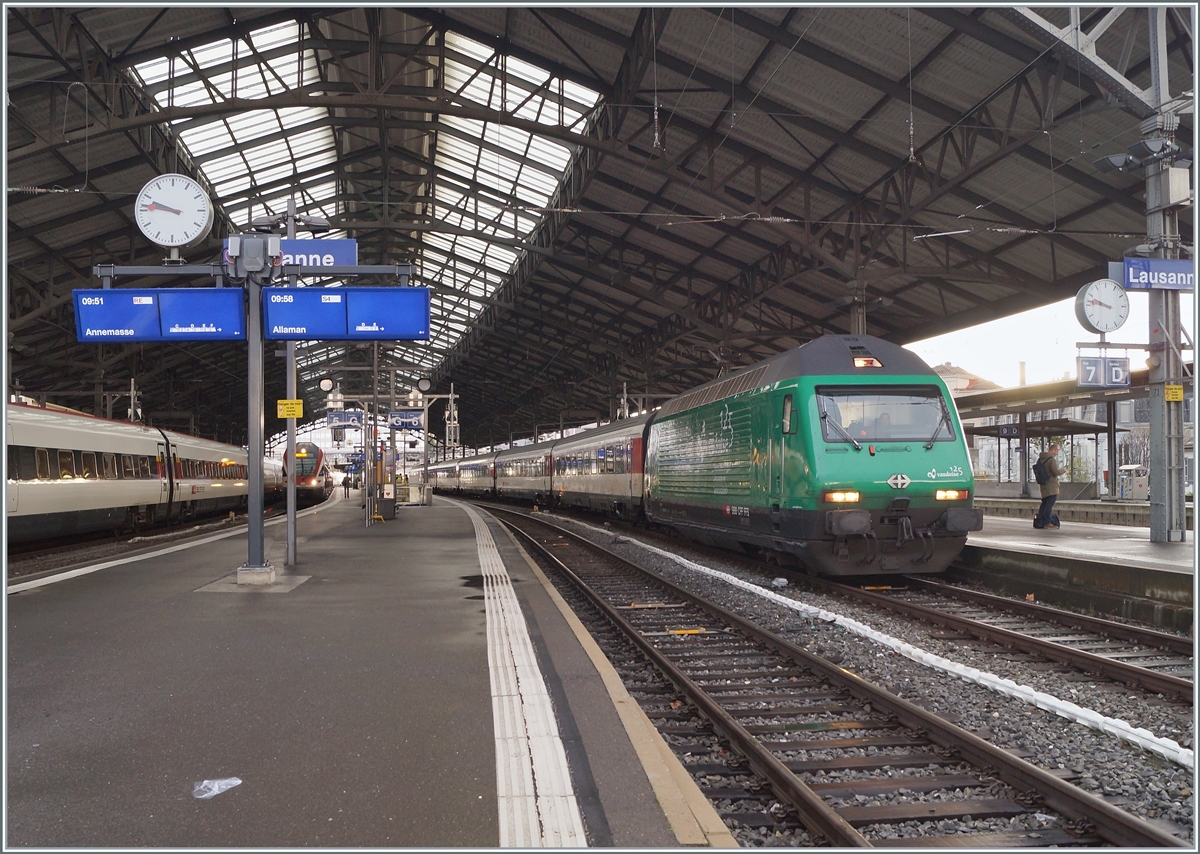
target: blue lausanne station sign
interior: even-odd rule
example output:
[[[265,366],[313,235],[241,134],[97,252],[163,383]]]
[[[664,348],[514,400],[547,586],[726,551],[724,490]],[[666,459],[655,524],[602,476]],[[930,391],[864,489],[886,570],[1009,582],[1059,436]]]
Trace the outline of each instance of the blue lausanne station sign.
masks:
[[[243,291],[239,288],[174,288],[170,289],[82,289],[73,291],[78,341],[83,342],[104,342],[215,341],[246,340],[246,309]]]
[[[1142,258],[1126,257],[1124,261],[1124,285],[1127,290],[1156,289],[1190,290],[1194,288],[1195,280],[1194,272],[1195,268],[1194,262],[1185,260]]]
[[[296,239],[282,238],[280,244],[283,265],[296,265],[308,267],[333,266],[353,266],[357,264],[357,241],[353,239]],[[228,252],[228,238],[223,241],[223,251]],[[226,263],[230,263],[225,255]]]
[[[292,288],[263,287],[263,317],[264,339],[272,340],[428,340],[430,325],[430,293],[428,287]]]

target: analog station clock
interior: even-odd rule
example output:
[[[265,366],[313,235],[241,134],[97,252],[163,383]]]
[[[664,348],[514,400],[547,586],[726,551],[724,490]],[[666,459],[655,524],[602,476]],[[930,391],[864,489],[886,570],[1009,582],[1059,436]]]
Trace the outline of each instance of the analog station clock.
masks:
[[[183,248],[200,243],[209,233],[213,220],[213,206],[205,191],[195,180],[181,174],[169,173],[153,178],[140,190],[135,203],[135,220],[142,233],[155,244],[169,248]]]
[[[1129,297],[1120,283],[1111,279],[1102,279],[1086,285],[1078,292],[1075,307],[1076,316],[1081,325],[1089,331],[1101,334],[1114,331],[1122,326],[1128,317],[1130,308]]]

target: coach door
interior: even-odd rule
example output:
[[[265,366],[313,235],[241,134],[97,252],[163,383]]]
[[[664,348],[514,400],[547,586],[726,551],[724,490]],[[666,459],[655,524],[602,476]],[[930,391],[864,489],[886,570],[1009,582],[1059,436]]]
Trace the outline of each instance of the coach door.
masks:
[[[20,470],[17,447],[9,445],[8,450],[8,465],[7,476],[8,480],[6,492],[7,496],[7,514],[16,513],[18,509],[18,495]],[[25,450],[32,456],[32,451]]]
[[[160,493],[159,504],[168,504],[171,499],[171,462],[163,443],[157,443],[157,466],[160,479]]]

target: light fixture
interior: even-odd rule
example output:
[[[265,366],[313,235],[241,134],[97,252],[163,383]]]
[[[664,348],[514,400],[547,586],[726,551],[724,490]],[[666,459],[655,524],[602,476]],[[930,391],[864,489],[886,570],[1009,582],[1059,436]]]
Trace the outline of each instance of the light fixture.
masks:
[[[432,385],[431,381],[427,378],[420,378],[417,383],[417,388],[422,392],[427,392],[431,389]]]
[[[1138,141],[1129,146],[1127,150],[1134,158],[1141,159],[1156,156],[1176,147],[1170,141],[1163,137],[1149,137]]]
[[[1115,171],[1123,172],[1127,169],[1140,165],[1140,161],[1128,154],[1110,154],[1093,161],[1093,164],[1099,172],[1104,173]]]
[[[320,381],[319,386],[322,391],[327,392],[331,391],[333,387],[333,383],[331,379],[325,378]]]

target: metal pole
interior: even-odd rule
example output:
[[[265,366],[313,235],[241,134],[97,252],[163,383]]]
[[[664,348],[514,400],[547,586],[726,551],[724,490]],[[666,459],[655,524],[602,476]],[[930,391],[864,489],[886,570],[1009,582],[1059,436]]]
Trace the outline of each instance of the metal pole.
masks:
[[[399,499],[396,493],[396,469],[395,465],[396,459],[396,431],[393,429],[389,429],[389,433],[391,457],[391,465],[390,480],[393,485],[393,498]],[[390,369],[390,375],[389,398],[389,412],[394,411],[396,407],[395,397],[396,369]]]
[[[428,415],[429,401],[428,397],[422,397],[422,427],[423,431],[422,454],[422,480],[421,484],[422,496],[422,504],[424,503],[424,499],[426,488],[428,484],[428,460],[429,442]]]
[[[1115,500],[1117,496],[1117,470],[1118,472],[1116,429],[1116,401],[1108,401],[1106,405],[1107,423],[1107,436],[1108,480],[1108,491],[1107,496],[1108,500]]]
[[[264,562],[263,495],[264,374],[263,367],[263,346],[261,324],[261,286],[252,275],[248,280],[249,320],[247,332],[248,348],[248,436],[247,506],[248,510],[248,562],[238,569],[238,584],[272,584],[275,576],[274,568]]]
[[[1030,496],[1028,477],[1030,465],[1029,461],[1029,444],[1026,432],[1026,426],[1027,420],[1026,413],[1022,412],[1018,414],[1019,434],[1019,445],[1018,450],[1020,470],[1020,495],[1025,498]]]
[[[371,432],[370,463],[370,474],[366,511],[367,515],[366,524],[371,526],[375,513],[375,504],[377,485],[376,461],[375,456],[378,451],[377,435],[378,431],[377,415],[378,411],[378,383],[379,347],[378,342],[372,342],[373,358],[373,365],[372,380],[373,384],[372,397]]]
[[[297,466],[296,449],[296,420],[290,417],[287,421],[287,442],[286,457],[288,461],[286,476],[286,566],[295,566],[297,558],[296,499],[296,472]],[[289,400],[296,399],[296,353],[294,341],[287,341],[286,346],[286,392]],[[294,196],[288,199],[286,227],[288,239],[295,239],[296,206]],[[288,287],[297,287],[297,276],[288,276]]]
[[[1151,542],[1185,541],[1186,537],[1183,473],[1183,402],[1166,400],[1166,385],[1182,385],[1182,360],[1178,347],[1181,340],[1180,302],[1178,291],[1152,288],[1150,292],[1149,342],[1152,347],[1149,374],[1150,440],[1149,490]],[[1151,80],[1150,93],[1158,114],[1142,122],[1140,128],[1144,140],[1158,138],[1173,142],[1179,116],[1161,109],[1170,100],[1168,71],[1166,7],[1147,8]],[[1179,234],[1178,209],[1170,204],[1168,186],[1170,164],[1160,161],[1146,168],[1146,195],[1148,207],[1152,198],[1158,200],[1158,205],[1148,210],[1146,217],[1147,242],[1157,247],[1155,256],[1165,259],[1178,258]]]

